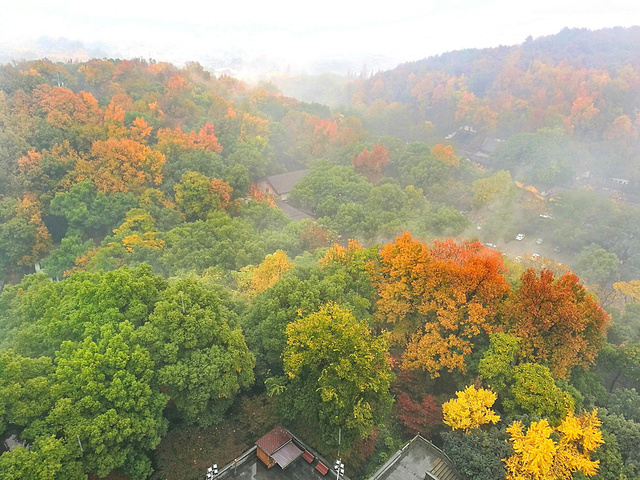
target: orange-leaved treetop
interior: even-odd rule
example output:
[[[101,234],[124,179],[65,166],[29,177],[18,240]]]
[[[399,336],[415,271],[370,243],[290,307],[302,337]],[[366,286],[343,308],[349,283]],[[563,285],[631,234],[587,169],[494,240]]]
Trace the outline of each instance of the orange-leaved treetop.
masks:
[[[421,368],[428,371],[433,377],[437,377],[442,369],[466,371],[466,356],[473,351],[475,338],[483,333],[490,334],[495,330],[495,318],[499,305],[509,292],[509,287],[502,274],[504,267],[499,253],[484,247],[478,242],[468,242],[457,244],[450,240],[435,244],[431,249],[426,245],[413,239],[408,232],[404,232],[396,241],[383,247],[380,252],[380,259],[373,270],[373,279],[378,295],[376,318],[382,327],[390,328],[393,342],[407,345],[403,358],[403,368]]]
[[[609,316],[578,281],[578,277],[570,272],[557,279],[551,271],[544,270],[538,275],[531,268],[522,275],[520,287],[512,292],[511,297],[505,303],[505,317],[511,333],[521,338],[519,357],[523,360],[538,362],[546,362],[556,377],[566,378],[574,366],[587,367],[592,364],[604,340],[604,336],[609,323]]]

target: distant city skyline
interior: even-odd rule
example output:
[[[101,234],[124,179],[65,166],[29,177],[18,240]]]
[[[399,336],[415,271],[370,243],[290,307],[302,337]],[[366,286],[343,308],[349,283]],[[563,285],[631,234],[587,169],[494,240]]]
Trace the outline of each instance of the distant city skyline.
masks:
[[[348,1],[326,0],[313,3],[286,1],[258,2],[192,2],[172,4],[172,9],[160,8],[156,2],[115,0],[105,3],[71,0],[55,2],[26,0],[4,8],[0,21],[0,56],[3,61],[45,54],[56,60],[68,55],[81,59],[92,56],[144,57],[181,64],[190,60],[199,61],[206,66],[218,65],[233,68],[234,62],[243,69],[254,69],[262,73],[289,68],[294,72],[318,73],[353,68],[357,70],[366,62],[371,69],[392,68],[397,64],[463,48],[481,48],[520,43],[529,35],[536,37],[558,33],[563,27],[596,29],[617,26],[627,27],[640,24],[640,3],[632,0],[593,1],[585,0],[518,2],[507,0],[470,1],[464,0],[410,2],[406,0],[391,2],[369,2],[365,8]]]

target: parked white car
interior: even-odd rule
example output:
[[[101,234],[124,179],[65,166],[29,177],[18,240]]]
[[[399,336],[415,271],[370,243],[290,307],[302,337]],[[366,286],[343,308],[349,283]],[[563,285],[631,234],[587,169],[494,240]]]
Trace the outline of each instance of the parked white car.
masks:
[[[525,237],[525,235],[521,233],[519,233],[518,235],[517,233],[516,240],[518,241],[522,241]]]

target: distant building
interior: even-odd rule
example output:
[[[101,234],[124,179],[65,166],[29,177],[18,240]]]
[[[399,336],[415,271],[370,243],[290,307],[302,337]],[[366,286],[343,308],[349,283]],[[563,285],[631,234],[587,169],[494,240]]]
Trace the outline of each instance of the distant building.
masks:
[[[256,183],[256,187],[262,192],[273,195],[282,200],[286,201],[295,184],[300,180],[309,174],[309,170],[300,170],[296,171],[275,175],[260,178]]]
[[[487,155],[480,152],[470,154],[466,156],[469,160],[476,163],[485,168],[490,169],[493,165],[491,158]]]
[[[294,221],[298,221],[307,219],[313,221],[316,219],[309,213],[297,208],[290,205],[286,202],[281,200],[276,199],[275,204],[280,210],[288,216]]]
[[[264,177],[258,179],[255,185],[258,190],[273,197],[277,207],[293,220],[296,221],[307,219],[314,221],[316,220],[310,213],[295,207],[287,203],[289,195],[295,184],[300,180],[309,174],[309,170],[301,170],[292,172]]]
[[[494,153],[499,146],[505,142],[505,140],[493,138],[486,138],[483,143],[480,147],[478,153],[483,153],[490,156]]]
[[[627,185],[629,184],[629,180],[628,179],[618,178],[611,178],[611,181],[616,184],[621,185]]]

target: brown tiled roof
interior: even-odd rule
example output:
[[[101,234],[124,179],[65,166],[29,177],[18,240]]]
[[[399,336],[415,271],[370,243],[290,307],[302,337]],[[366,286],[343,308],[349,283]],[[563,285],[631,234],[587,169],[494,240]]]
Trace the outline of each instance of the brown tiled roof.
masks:
[[[270,456],[276,451],[292,439],[292,434],[282,427],[278,426],[257,441],[256,444],[260,449]]]

